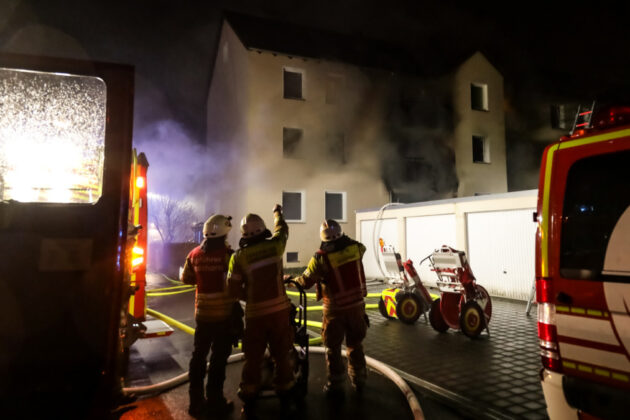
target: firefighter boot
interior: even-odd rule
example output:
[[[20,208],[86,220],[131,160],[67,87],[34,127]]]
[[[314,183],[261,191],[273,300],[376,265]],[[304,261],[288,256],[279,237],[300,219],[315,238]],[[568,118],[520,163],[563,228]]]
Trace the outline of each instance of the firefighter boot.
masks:
[[[335,400],[344,399],[344,389],[342,381],[336,382],[338,381],[332,382],[330,380],[324,385],[323,390],[327,397]]]
[[[190,393],[190,402],[188,410],[188,414],[194,418],[202,418],[205,413],[207,403],[205,399],[202,394],[198,393]]]
[[[280,400],[281,414],[281,419],[291,419],[296,416],[297,412],[295,405],[295,395],[293,387],[292,389],[284,391],[277,391],[277,394]]]
[[[243,420],[257,420],[258,418],[256,415],[256,395],[252,395],[244,394],[240,388],[237,393],[239,397],[243,402],[243,405],[240,418]]]
[[[234,407],[233,401],[226,399],[223,395],[219,395],[215,397],[209,396],[207,402],[207,412],[209,416],[215,418],[224,416],[232,411]]]

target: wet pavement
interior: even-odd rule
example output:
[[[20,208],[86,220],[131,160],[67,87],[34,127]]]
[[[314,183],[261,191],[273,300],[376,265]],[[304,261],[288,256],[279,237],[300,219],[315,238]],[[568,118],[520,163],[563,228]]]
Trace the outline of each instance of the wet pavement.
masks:
[[[526,302],[492,298],[493,314],[489,324],[490,336],[485,331],[476,339],[472,340],[461,333],[450,329],[445,333],[437,333],[422,316],[414,325],[406,325],[397,320],[385,320],[378,311],[370,311],[371,328],[364,343],[368,355],[384,362],[398,370],[411,386],[420,387],[447,401],[451,401],[463,410],[476,418],[508,418],[541,419],[547,418],[546,409],[539,377],[541,367],[537,334],[536,307],[532,308],[530,317],[525,314]]]
[[[485,332],[473,341],[457,331],[435,332],[422,316],[414,325],[406,325],[397,320],[386,320],[376,309],[368,311],[371,325],[364,343],[367,355],[389,365],[405,379],[419,398],[427,419],[459,419],[468,418],[507,419],[547,419],[539,378],[540,364],[535,315],[525,316],[525,302],[493,298],[493,314],[490,324],[490,336]],[[388,380],[375,372],[371,373],[365,395],[358,400],[349,389],[343,404],[337,407],[326,399],[321,389],[325,381],[323,355],[312,354],[310,362],[309,392],[304,405],[295,415],[300,419],[347,418],[383,419],[385,415],[402,419],[412,417],[401,392]],[[177,330],[170,337],[140,340],[132,346],[130,368],[126,386],[140,386],[162,381],[186,372],[192,348],[192,336]],[[132,404],[121,407],[114,415],[114,419],[142,419],[146,418],[187,419],[187,383],[160,395],[143,397]],[[168,297],[150,298],[148,306],[194,328],[192,292]],[[225,388],[227,397],[236,401],[235,411],[227,418],[239,418],[240,402],[235,395],[243,363],[239,362],[228,366]],[[260,405],[261,418],[277,418],[279,411],[277,399],[271,398]],[[151,288],[169,286],[158,276],[150,276]],[[321,320],[321,312],[311,311],[308,319]],[[383,284],[371,283],[370,293],[383,289]],[[367,303],[376,303],[378,298],[370,298]],[[320,305],[309,299],[309,305]]]

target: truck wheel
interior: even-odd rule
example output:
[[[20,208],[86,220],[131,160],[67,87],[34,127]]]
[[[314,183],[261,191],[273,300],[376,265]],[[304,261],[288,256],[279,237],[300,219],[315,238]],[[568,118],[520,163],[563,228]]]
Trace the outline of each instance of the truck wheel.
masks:
[[[411,293],[406,293],[400,298],[402,299],[397,300],[396,309],[398,319],[404,323],[409,324],[413,324],[420,317],[421,311],[422,306],[420,300],[415,294]]]
[[[381,297],[379,300],[378,307],[379,311],[384,318],[389,319],[394,319],[388,313],[385,303]]]
[[[471,300],[465,303],[462,307],[460,318],[460,326],[462,331],[468,338],[477,338],[486,326],[485,320],[485,316],[483,311],[477,302]]]
[[[440,299],[438,298],[432,302],[429,314],[429,320],[432,327],[437,331],[441,333],[446,332],[449,327],[443,318],[440,307]]]

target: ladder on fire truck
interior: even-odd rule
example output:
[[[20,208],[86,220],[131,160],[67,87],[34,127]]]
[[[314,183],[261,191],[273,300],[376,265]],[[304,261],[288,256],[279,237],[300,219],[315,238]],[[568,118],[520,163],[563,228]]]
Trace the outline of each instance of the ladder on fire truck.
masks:
[[[591,108],[583,107],[579,104],[572,129],[570,133],[572,135],[576,130],[590,128],[593,114],[596,105],[596,101],[593,101],[590,107]]]

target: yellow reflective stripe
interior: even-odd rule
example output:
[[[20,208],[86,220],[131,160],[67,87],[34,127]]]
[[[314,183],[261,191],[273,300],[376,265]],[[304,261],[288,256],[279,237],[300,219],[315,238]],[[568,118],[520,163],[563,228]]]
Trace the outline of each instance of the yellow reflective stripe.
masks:
[[[624,373],[611,371],[609,370],[580,363],[576,363],[564,360],[563,360],[562,364],[564,368],[577,370],[582,372],[589,373],[608,378],[624,382],[630,382],[630,377]]]
[[[541,241],[541,275],[544,277],[548,277],[549,273],[549,224],[550,220],[549,213],[550,186],[551,182],[551,175],[554,155],[559,145],[555,145],[548,150],[545,170],[545,174],[543,190],[542,217],[542,223],[540,227]]]
[[[613,140],[618,138],[630,136],[630,129],[624,129],[624,130],[613,132],[608,133],[595,136],[591,136],[584,138],[575,139],[560,143],[560,148],[564,149],[567,148],[576,147],[595,143],[604,141]]]
[[[360,260],[361,256],[359,252],[359,247],[356,245],[351,245],[339,251],[328,254],[328,258],[333,268],[336,268],[352,261]]]
[[[587,315],[591,317],[600,318],[609,318],[609,314],[607,311],[603,311],[591,309],[587,309],[578,307],[560,306],[559,304],[556,308],[556,312],[571,313],[581,315]]]

